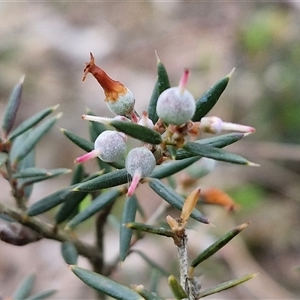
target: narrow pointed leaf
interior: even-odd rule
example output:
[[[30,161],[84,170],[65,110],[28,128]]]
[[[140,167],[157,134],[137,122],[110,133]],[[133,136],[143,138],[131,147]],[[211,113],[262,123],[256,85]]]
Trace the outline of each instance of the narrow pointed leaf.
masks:
[[[26,178],[37,177],[49,175],[49,174],[47,169],[42,168],[28,167],[30,168],[22,169],[22,170],[18,172],[13,175],[13,178],[17,179],[22,178]]]
[[[19,82],[15,86],[10,96],[4,115],[2,123],[2,127],[5,138],[11,130],[13,126],[20,103],[22,94],[22,92],[24,79],[24,75]]]
[[[166,69],[164,65],[157,56],[157,66],[158,84],[158,91],[159,95],[165,90],[169,88],[170,88],[170,84],[168,75]]]
[[[61,175],[69,173],[73,170],[70,169],[60,168],[58,169],[53,169],[48,171],[50,171],[49,174],[41,176],[38,176],[23,178],[23,182],[18,184],[19,187],[23,187],[31,185],[31,184],[47,180]]]
[[[79,183],[84,179],[85,175],[84,165],[82,164],[77,164],[74,171],[71,182],[71,185]]]
[[[8,154],[3,152],[1,152],[0,155],[0,167],[5,164],[8,158]]]
[[[35,165],[35,149],[32,149],[28,155],[19,163],[17,169],[21,171],[26,169],[29,168],[33,168]],[[18,183],[17,183],[19,188],[23,187],[24,196],[28,199],[31,194],[33,189],[33,185],[31,185],[23,186],[24,183],[26,179],[17,179]]]
[[[28,167],[30,168],[23,169],[13,175],[13,178],[17,179],[21,178],[23,179],[27,178],[42,177],[53,176],[57,176],[61,174],[65,174],[71,172],[71,170],[69,169],[64,168],[52,169],[47,170],[47,169],[42,168]]]
[[[78,207],[81,202],[85,199],[88,194],[87,192],[73,192],[72,197],[67,197],[57,212],[54,217],[56,224],[60,224],[68,219],[72,216],[74,216],[74,213],[78,214]]]
[[[108,123],[118,130],[130,136],[143,142],[145,142],[151,144],[160,144],[162,141],[161,135],[157,132],[151,129],[144,126],[139,125],[135,123],[128,122],[115,120],[113,120]]]
[[[163,268],[158,264],[155,262],[141,251],[139,250],[133,250],[130,252],[136,253],[144,259],[149,265],[150,266],[155,269],[159,271],[162,275],[167,276],[168,276],[171,274]]]
[[[15,300],[21,299],[25,299],[29,294],[33,287],[33,286],[35,279],[35,274],[29,274],[28,276],[23,279],[23,280],[17,288],[15,292],[12,297],[12,299],[17,299]]]
[[[30,296],[24,300],[41,300],[46,299],[50,297],[57,292],[57,290],[51,289],[52,290],[48,290],[41,292],[35,294]]]
[[[55,106],[51,107],[44,110],[40,112],[26,120],[22,123],[8,135],[8,139],[11,140],[15,139],[15,138],[23,133],[36,125],[45,118],[58,108],[59,104]]]
[[[240,278],[228,281],[220,284],[212,288],[204,290],[199,294],[199,298],[202,298],[228,289],[234,287],[251,279],[257,275],[257,273],[253,273],[253,274],[246,275]]]
[[[151,95],[148,107],[148,115],[149,119],[151,119],[154,125],[157,122],[158,118],[156,111],[156,107],[158,98],[159,97],[158,86],[158,78],[157,78]]]
[[[161,298],[156,295],[156,293],[153,293],[146,290],[143,286],[139,285],[134,288],[134,292],[135,291],[140,294],[143,298],[141,299],[150,300],[165,300]]]
[[[127,183],[128,179],[127,177],[128,175],[126,169],[121,169],[108,173],[104,174],[80,184],[75,187],[74,191],[82,191],[89,192],[99,190],[116,186],[126,183]]]
[[[254,164],[250,162],[245,158],[239,155],[225,151],[225,150],[193,142],[189,142],[185,144],[183,148],[189,152],[193,153],[192,154],[217,160],[227,162],[245,165],[249,165]]]
[[[17,155],[20,149],[29,137],[31,132],[32,132],[32,129],[30,129],[19,136],[12,142],[12,146],[9,154],[10,160],[13,161],[16,159],[16,155]],[[20,163],[18,166],[18,170],[20,170],[24,168],[20,168]],[[25,166],[28,167],[33,167],[31,166]],[[23,165],[23,162],[22,163]]]
[[[148,108],[148,114],[150,119],[152,120],[154,124],[157,122],[158,118],[156,111],[156,107],[158,98],[161,93],[168,88],[170,88],[170,84],[168,75],[166,69],[164,65],[157,56],[157,79],[151,96]]]
[[[38,215],[47,211],[60,204],[70,197],[72,197],[76,192],[69,191],[72,186],[60,190],[45,197],[36,202],[28,208],[27,212],[26,212],[28,216],[33,216]]]
[[[112,189],[102,194],[101,194],[92,201],[90,205],[78,214],[67,223],[66,228],[74,228],[81,223],[94,215],[102,209],[110,204],[116,200],[122,193],[122,191],[114,189]]]
[[[121,300],[142,300],[143,298],[136,292],[131,289],[112,280],[104,276],[99,274],[73,265],[71,267],[71,271],[85,283],[89,286],[99,291],[116,299]]]
[[[93,142],[91,142],[65,129],[61,128],[60,127],[61,132],[70,140],[79,147],[87,152],[89,152],[93,150],[94,149],[94,145]]]
[[[76,265],[77,263],[78,256],[78,252],[75,246],[72,242],[66,241],[61,244],[61,252],[66,264],[71,265]]]
[[[194,268],[196,267],[202,262],[213,255],[223,247],[232,239],[237,235],[245,228],[249,225],[249,223],[245,223],[236,227],[227,233],[210,246],[197,256],[192,262],[190,266],[190,268]]]
[[[150,225],[145,224],[137,222],[130,222],[123,225],[131,229],[149,233],[175,238],[174,232],[170,229],[162,227],[157,227]]]
[[[46,121],[42,124],[40,125],[36,128],[31,131],[29,136],[22,146],[19,150],[13,163],[15,165],[25,157],[36,145],[45,134],[53,127],[57,120],[60,116],[60,114]]]
[[[204,117],[213,107],[217,102],[227,86],[228,83],[231,76],[232,72],[228,74],[228,75],[221,79],[217,82],[200,97],[196,102],[196,110],[194,115],[192,119],[192,121],[200,121],[202,117]]]
[[[188,296],[177,280],[174,275],[170,275],[168,279],[168,284],[176,300],[187,299],[188,299]]]
[[[120,232],[120,250],[119,248],[120,256],[120,261],[124,261],[128,254],[130,248],[130,244],[132,235],[132,230],[125,226],[123,225],[130,222],[134,222],[136,213],[138,207],[137,203],[137,199],[135,195],[132,195],[132,196],[126,199],[125,204],[123,209],[121,225]]]
[[[28,216],[34,216],[40,214],[49,210],[69,199],[72,199],[79,192],[71,190],[78,186],[75,184],[57,191],[41,199],[28,208],[27,213]],[[90,178],[95,178],[95,176],[99,177],[99,173],[95,173],[86,178],[87,182]]]
[[[75,214],[77,214],[79,205],[85,198],[88,194],[87,192],[77,192],[73,194],[73,197],[67,198],[57,212],[54,218],[56,222],[56,224],[59,224],[63,222]],[[71,182],[71,185],[77,184],[83,180],[85,175],[84,173],[84,169],[83,164],[78,164],[75,169]]]
[[[184,203],[184,198],[177,193],[171,188],[164,184],[164,183],[157,179],[152,179],[149,183],[149,185],[154,191],[171,205],[181,211]],[[191,212],[191,217],[200,222],[207,224],[209,224],[209,222],[208,218],[202,215],[197,209],[193,209],[192,214]]]
[[[156,167],[150,176],[150,177],[160,179],[164,179],[162,178],[168,177],[175,174],[191,165],[195,162],[199,160],[201,158],[198,156],[195,156],[177,161],[171,161],[163,163],[163,164]]]
[[[220,136],[216,136],[198,140],[194,142],[199,144],[210,146],[218,148],[222,148],[234,143],[244,137],[246,135],[243,133],[228,133],[230,134],[225,134]],[[179,160],[190,157],[195,154],[193,154],[182,148],[181,148],[177,150],[176,155],[176,160]]]

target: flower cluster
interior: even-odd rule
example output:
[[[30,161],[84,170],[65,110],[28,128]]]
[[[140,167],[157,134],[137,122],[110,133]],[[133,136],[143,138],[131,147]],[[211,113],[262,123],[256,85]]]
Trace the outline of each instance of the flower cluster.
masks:
[[[90,57],[90,62],[85,65],[83,80],[85,80],[88,73],[92,74],[104,90],[105,100],[110,111],[117,115],[115,118],[106,118],[87,115],[82,116],[83,119],[111,125],[119,131],[107,130],[101,133],[95,141],[94,146],[94,150],[76,159],[75,162],[80,163],[95,157],[99,157],[102,161],[110,163],[124,161],[126,150],[127,135],[137,138],[142,141],[141,146],[130,150],[126,156],[125,163],[125,167],[127,171],[132,177],[132,181],[127,193],[128,196],[132,195],[141,179],[150,176],[156,166],[167,160],[176,158],[176,151],[184,145],[190,138],[190,136],[199,136],[201,132],[214,133],[220,133],[224,130],[229,130],[247,133],[255,132],[253,127],[223,122],[220,118],[214,117],[203,117],[199,120],[195,120],[195,115],[197,112],[196,102],[193,96],[186,88],[190,71],[186,68],[177,87],[167,87],[157,96],[154,114],[149,118],[148,112],[144,112],[140,115],[136,112],[134,107],[135,101],[133,94],[124,84],[111,78],[99,67],[95,64],[95,60],[91,52]],[[151,134],[155,137],[159,136],[156,142],[152,142]],[[128,127],[126,123],[134,124],[135,126]],[[148,128],[148,131],[141,130],[141,127]],[[150,137],[143,139],[144,134]]]

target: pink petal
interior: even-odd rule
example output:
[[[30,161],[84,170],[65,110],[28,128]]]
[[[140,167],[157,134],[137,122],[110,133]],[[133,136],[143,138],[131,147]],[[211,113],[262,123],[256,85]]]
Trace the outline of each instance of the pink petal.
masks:
[[[138,170],[137,170],[134,175],[132,179],[132,181],[129,187],[126,195],[129,197],[132,196],[136,189],[138,185],[141,178],[141,172]]]
[[[100,152],[97,148],[96,150],[92,150],[92,151],[83,155],[79,157],[74,160],[74,163],[82,163],[86,161],[96,157],[100,155]]]

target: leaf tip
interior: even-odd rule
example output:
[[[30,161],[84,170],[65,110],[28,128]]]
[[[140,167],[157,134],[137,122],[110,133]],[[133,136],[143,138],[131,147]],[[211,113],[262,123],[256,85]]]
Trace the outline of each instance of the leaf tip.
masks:
[[[25,74],[23,74],[20,79],[19,83],[22,84],[24,83],[25,78]]]
[[[161,62],[157,52],[157,50],[155,50],[155,54],[157,62],[158,65],[160,62]]]
[[[61,117],[63,114],[64,113],[60,112],[56,115],[56,119],[62,118]]]
[[[226,77],[228,77],[230,79],[235,70],[235,66],[229,73]]]
[[[57,104],[51,107],[52,111],[55,111],[60,105],[61,104]]]
[[[254,167],[260,167],[260,164],[254,163],[249,161],[246,165]]]

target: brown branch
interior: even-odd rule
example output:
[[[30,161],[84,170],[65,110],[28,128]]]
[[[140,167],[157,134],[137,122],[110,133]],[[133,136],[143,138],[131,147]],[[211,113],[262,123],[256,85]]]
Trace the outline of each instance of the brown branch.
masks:
[[[8,216],[12,218],[17,222],[37,232],[42,235],[42,237],[49,239],[55,240],[61,242],[69,241],[73,243],[77,249],[79,254],[89,259],[93,265],[99,261],[102,261],[102,254],[100,254],[97,248],[87,244],[79,240],[70,233],[60,229],[55,230],[54,226],[42,221],[37,218],[33,217],[29,217],[19,210],[10,208],[0,202],[0,213]]]

